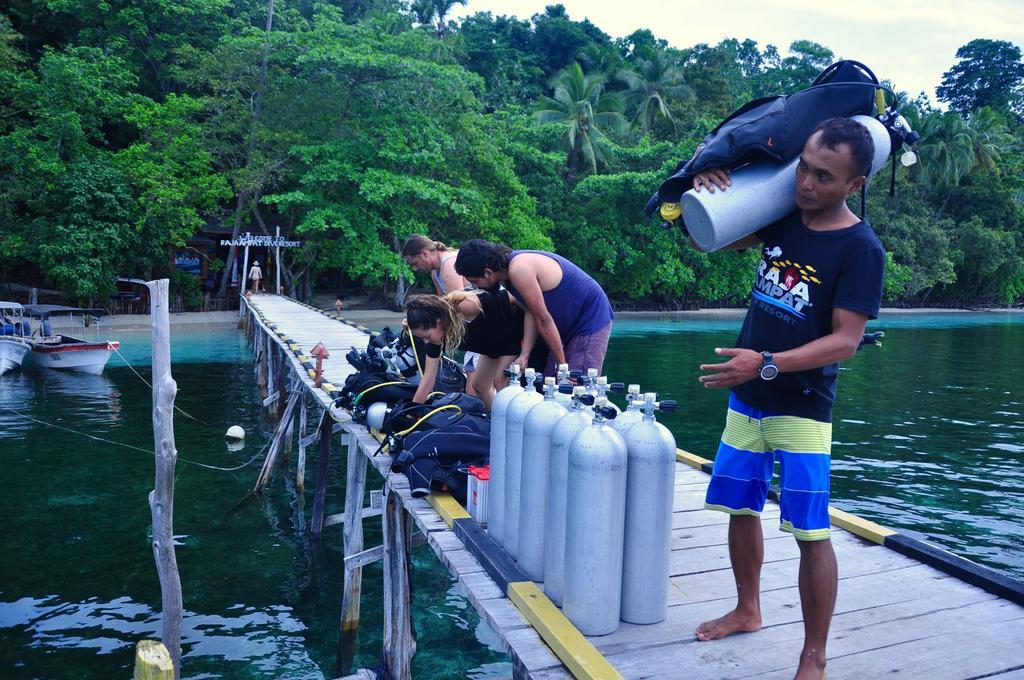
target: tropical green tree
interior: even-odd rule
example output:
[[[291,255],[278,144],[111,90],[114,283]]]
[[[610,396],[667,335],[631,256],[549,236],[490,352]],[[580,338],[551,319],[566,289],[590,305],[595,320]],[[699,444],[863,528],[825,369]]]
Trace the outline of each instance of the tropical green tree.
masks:
[[[654,49],[644,49],[636,56],[631,67],[619,71],[618,78],[626,84],[628,88],[625,97],[627,104],[635,112],[634,121],[638,122],[644,132],[651,132],[659,116],[672,126],[674,137],[676,131],[674,119],[668,105],[668,99],[682,100],[692,98],[694,93],[683,81],[682,71],[672,61],[666,52]]]
[[[578,176],[593,173],[610,164],[613,157],[605,130],[613,131],[621,128],[628,122],[622,114],[622,102],[619,94],[605,90],[606,79],[599,74],[585,75],[579,63],[575,62],[552,80],[553,95],[541,97],[534,115],[537,121],[543,124],[558,124],[562,129],[561,141],[567,153],[566,166]]]
[[[942,83],[936,90],[939,101],[948,102],[952,109],[965,113],[984,107],[1009,108],[1024,116],[1024,64],[1020,47],[1006,41],[978,38],[957,49],[956,58],[960,61],[944,73]]]
[[[437,38],[442,40],[449,34],[449,23],[448,16],[453,8],[458,5],[463,6],[468,5],[468,0],[413,0],[410,7],[418,23],[425,26],[431,26]]]

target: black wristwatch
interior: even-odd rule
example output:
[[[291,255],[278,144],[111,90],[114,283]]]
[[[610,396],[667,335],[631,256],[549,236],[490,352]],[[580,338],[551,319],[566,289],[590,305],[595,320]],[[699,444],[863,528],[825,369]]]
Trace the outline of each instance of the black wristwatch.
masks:
[[[778,376],[779,372],[778,366],[774,363],[773,354],[764,350],[761,354],[763,359],[759,374],[761,379],[767,381],[772,380]]]

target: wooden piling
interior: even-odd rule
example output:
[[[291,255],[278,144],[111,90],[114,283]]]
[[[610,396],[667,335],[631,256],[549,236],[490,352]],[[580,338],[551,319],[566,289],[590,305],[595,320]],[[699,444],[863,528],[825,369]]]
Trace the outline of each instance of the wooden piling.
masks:
[[[152,517],[152,545],[161,588],[162,640],[170,655],[173,665],[174,677],[180,677],[181,631],[183,609],[181,587],[174,547],[173,519],[174,473],[177,455],[173,423],[174,404],[177,387],[171,375],[169,331],[169,280],[163,279],[146,283],[150,291],[151,309],[153,408],[152,416],[156,457],[155,489],[148,494]]]
[[[136,647],[136,654],[133,675],[133,680],[175,680],[174,665],[168,650],[161,642],[154,640],[141,640]]]
[[[367,466],[367,460],[360,452],[354,435],[348,434],[346,438],[346,450],[347,468],[345,502],[344,543],[344,556],[348,557],[364,550],[362,518]],[[355,630],[358,626],[360,618],[361,568],[345,570],[342,602],[341,631]]]
[[[311,525],[311,532],[313,536],[319,536],[322,531],[325,512],[326,494],[329,471],[329,464],[333,425],[333,421],[329,413],[325,411],[322,416],[319,427],[319,456],[318,467]]]
[[[411,623],[411,599],[409,569],[410,538],[412,531],[412,517],[405,510],[398,495],[389,486],[386,496],[383,520],[384,572],[384,618],[383,663],[393,679],[400,680],[411,680],[411,661],[416,649]]]
[[[295,485],[297,492],[301,495],[304,491],[305,466],[306,462],[305,447],[302,441],[306,435],[307,417],[307,409],[305,399],[302,399],[300,407],[299,422],[297,463]]]
[[[295,391],[288,401],[283,417],[275,431],[267,456],[252,492],[254,494],[261,493],[269,481],[277,457],[282,447],[282,443],[288,429],[288,425],[292,414],[302,393]]]
[[[270,334],[266,333],[266,348],[267,380],[264,394],[264,398],[270,396],[271,392],[276,391],[276,351],[277,347]],[[277,413],[277,401],[271,403],[268,414],[271,418],[276,419]]]

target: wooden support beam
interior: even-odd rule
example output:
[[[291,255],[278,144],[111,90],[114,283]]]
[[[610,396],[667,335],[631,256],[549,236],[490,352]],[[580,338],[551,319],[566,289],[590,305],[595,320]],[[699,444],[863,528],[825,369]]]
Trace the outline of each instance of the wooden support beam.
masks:
[[[283,440],[288,429],[288,425],[297,403],[301,397],[301,392],[294,391],[288,401],[283,418],[276,428],[268,453],[252,492],[254,494],[261,493],[270,479],[276,459],[281,449]]]
[[[329,414],[325,411],[322,415],[319,427],[319,456],[318,467],[311,525],[311,532],[313,536],[319,536],[322,531],[325,512],[326,493],[329,471],[329,463],[331,446],[333,422]]]
[[[299,437],[296,476],[295,484],[297,492],[301,495],[304,491],[305,469],[306,459],[304,439],[307,423],[307,409],[305,399],[303,399],[301,403],[299,418]]]
[[[344,566],[347,574],[349,570],[357,570],[363,567],[383,559],[384,555],[384,547],[382,545],[362,551],[344,558]],[[411,544],[410,548],[415,548],[428,542],[427,536],[422,533],[416,533],[412,535]]]
[[[384,577],[384,617],[383,664],[394,680],[411,680],[411,661],[416,649],[411,623],[411,598],[409,572],[409,554],[412,525],[412,518],[404,509],[398,494],[390,490],[386,494],[383,521]]]
[[[347,557],[363,550],[362,508],[368,462],[359,449],[354,435],[348,434],[346,438],[346,454],[347,462],[344,533],[344,554]],[[360,621],[361,569],[345,570],[342,603],[341,630],[351,630],[357,628]]]
[[[175,680],[174,665],[168,650],[161,642],[154,640],[142,640],[137,644],[133,676],[133,680]]]
[[[169,280],[147,281],[151,304],[153,412],[152,417],[156,458],[156,469],[154,489],[148,496],[152,517],[152,546],[161,589],[162,642],[169,652],[173,665],[174,677],[180,677],[181,633],[183,611],[181,587],[174,546],[173,517],[175,469],[177,456],[173,422],[174,404],[177,388],[171,374],[169,315]]]
[[[346,513],[339,513],[325,517],[324,528],[337,525],[346,525]],[[364,507],[361,512],[361,519],[372,518],[383,515],[383,509],[379,508]]]

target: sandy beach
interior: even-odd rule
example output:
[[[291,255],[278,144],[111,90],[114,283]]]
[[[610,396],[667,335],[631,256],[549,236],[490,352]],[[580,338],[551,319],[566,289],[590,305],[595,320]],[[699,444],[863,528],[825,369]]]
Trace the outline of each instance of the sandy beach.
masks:
[[[616,313],[617,319],[655,317],[664,318],[709,317],[741,317],[746,313],[746,309],[724,308],[678,311],[625,311]],[[400,327],[404,314],[385,309],[364,309],[344,310],[344,318],[376,331],[386,326],[394,328]],[[171,327],[198,325],[230,325],[238,323],[238,313],[233,311],[217,312],[190,312],[170,314]],[[916,308],[911,309],[883,308],[880,314],[923,314],[932,313],[955,314],[969,314],[982,312],[1015,314],[1024,312],[1022,308],[996,308],[976,310],[962,309]],[[147,329],[149,325],[149,315],[112,315],[101,318],[99,328],[137,330]],[[77,319],[68,325],[55,323],[54,328],[81,327],[81,320]]]

